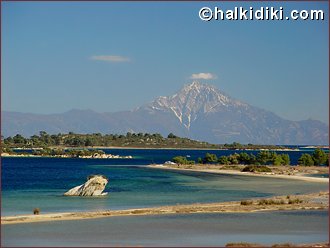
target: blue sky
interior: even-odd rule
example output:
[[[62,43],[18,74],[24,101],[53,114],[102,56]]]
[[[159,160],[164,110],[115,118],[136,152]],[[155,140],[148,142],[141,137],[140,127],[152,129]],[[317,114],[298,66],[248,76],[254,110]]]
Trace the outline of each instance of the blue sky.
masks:
[[[61,113],[73,108],[94,110],[98,112],[110,112],[133,109],[152,100],[157,96],[173,94],[185,84],[191,82],[191,74],[210,73],[217,78],[201,81],[212,84],[233,97],[254,105],[274,112],[282,117],[292,120],[312,118],[328,123],[328,93],[329,43],[327,2],[229,2],[225,3],[200,1],[202,2],[64,2],[2,2],[2,109],[10,111],[41,113]],[[325,11],[325,21],[220,21],[202,22],[198,16],[199,9],[205,6],[227,9],[238,7],[283,7],[286,12],[292,9],[321,9]]]

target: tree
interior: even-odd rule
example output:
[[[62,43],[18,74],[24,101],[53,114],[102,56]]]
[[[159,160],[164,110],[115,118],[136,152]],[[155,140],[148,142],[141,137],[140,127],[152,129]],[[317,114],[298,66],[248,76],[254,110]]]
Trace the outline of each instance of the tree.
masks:
[[[273,161],[273,165],[282,165],[284,163],[282,159],[282,156],[281,155],[277,155]]]
[[[214,163],[218,161],[218,159],[216,155],[217,154],[213,154],[207,153],[206,154],[203,160],[203,163]]]
[[[10,136],[6,138],[5,137],[4,142],[6,144],[12,144],[13,142],[13,138]]]
[[[233,142],[232,145],[233,148],[238,149],[242,147],[242,145],[241,144],[237,142]]]
[[[13,142],[16,144],[25,144],[26,142],[26,140],[22,135],[18,134],[13,137]]]
[[[239,159],[240,155],[236,153],[232,154],[228,156],[228,161],[229,159],[230,164],[239,164]]]
[[[314,164],[314,162],[312,156],[308,154],[302,154],[300,158],[298,160],[298,164],[300,165],[309,166],[313,166]]]
[[[227,156],[221,156],[218,160],[219,163],[225,165],[231,164],[230,163],[230,161],[229,161]]]
[[[328,157],[325,152],[321,149],[317,148],[319,149],[315,149],[312,155],[312,158],[314,162],[314,164],[319,166],[320,165],[326,164],[327,158]]]
[[[166,138],[177,138],[177,136],[172,133],[168,134],[168,137]]]
[[[45,131],[40,131],[39,133],[40,137],[48,136],[47,132]]]
[[[250,154],[250,157],[249,164],[253,164],[258,165],[260,164],[257,160],[256,156],[254,154]]]
[[[257,155],[257,161],[261,164],[267,164],[270,160],[275,158],[273,154],[268,151],[260,151]]]
[[[60,145],[61,143],[61,135],[59,134],[57,135],[52,135],[50,136],[53,141],[54,144],[56,145]]]
[[[84,141],[81,137],[77,137],[76,135],[72,141],[72,145],[77,146],[82,146],[86,143]]]
[[[288,154],[281,154],[281,155],[283,161],[283,165],[290,165],[291,161],[290,162],[290,158]]]
[[[239,156],[239,162],[242,164],[250,164],[250,159],[251,159],[249,155],[250,154],[248,154],[244,152],[242,153],[240,153]]]
[[[272,155],[272,161],[273,165],[289,165],[290,163],[290,159],[288,154],[276,154],[276,153]]]
[[[85,146],[93,146],[93,143],[91,139],[89,138],[88,137],[85,141]]]
[[[173,158],[172,161],[178,164],[193,164],[196,163],[192,160],[187,160],[187,158],[183,156],[177,156]]]

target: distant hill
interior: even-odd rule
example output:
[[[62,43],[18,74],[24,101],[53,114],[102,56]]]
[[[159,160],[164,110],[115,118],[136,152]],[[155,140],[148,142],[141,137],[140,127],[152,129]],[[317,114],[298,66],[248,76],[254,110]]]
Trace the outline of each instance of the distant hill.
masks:
[[[316,120],[291,121],[282,118],[271,112],[248,104],[232,98],[211,85],[194,82],[185,86],[173,96],[159,97],[152,102],[131,111],[127,111],[111,113],[99,113],[89,110],[73,110],[60,114],[52,114],[48,115],[12,112],[2,111],[2,135],[6,137],[14,135],[18,133],[28,137],[42,130],[52,134],[73,132],[78,133],[116,133],[137,132],[159,133],[165,136],[170,133],[183,137],[221,144],[235,142],[261,144],[302,144],[327,145],[329,140],[328,125]]]

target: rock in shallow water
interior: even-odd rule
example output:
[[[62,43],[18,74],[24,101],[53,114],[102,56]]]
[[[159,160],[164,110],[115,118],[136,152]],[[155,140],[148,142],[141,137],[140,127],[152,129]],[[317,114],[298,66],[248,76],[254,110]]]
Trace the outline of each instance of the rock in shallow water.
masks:
[[[63,194],[66,196],[103,196],[108,194],[106,193],[102,193],[106,186],[108,182],[108,180],[105,176],[101,175],[92,175],[87,178],[87,182],[81,185],[75,187]]]

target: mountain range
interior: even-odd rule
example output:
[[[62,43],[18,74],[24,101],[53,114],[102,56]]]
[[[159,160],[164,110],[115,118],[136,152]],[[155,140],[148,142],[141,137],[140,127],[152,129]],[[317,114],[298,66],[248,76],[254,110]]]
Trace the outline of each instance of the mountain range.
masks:
[[[317,120],[290,121],[282,118],[271,112],[248,104],[233,98],[211,85],[195,82],[186,85],[174,95],[158,97],[153,101],[131,111],[124,111],[112,113],[100,113],[90,110],[73,110],[59,114],[36,114],[2,111],[2,133],[3,137],[12,136],[18,133],[24,136],[29,136],[44,131],[52,134],[57,133],[66,133],[71,131],[77,133],[115,133],[138,132],[159,133],[166,136],[170,133],[180,136],[219,144],[235,142],[261,144],[288,144],[292,145],[301,144],[326,145],[329,141],[329,126]]]

